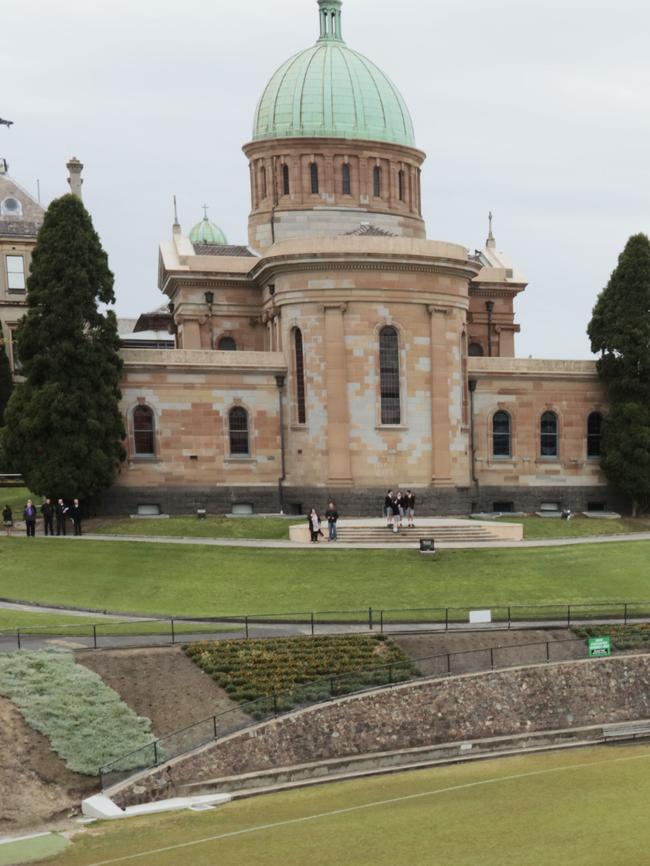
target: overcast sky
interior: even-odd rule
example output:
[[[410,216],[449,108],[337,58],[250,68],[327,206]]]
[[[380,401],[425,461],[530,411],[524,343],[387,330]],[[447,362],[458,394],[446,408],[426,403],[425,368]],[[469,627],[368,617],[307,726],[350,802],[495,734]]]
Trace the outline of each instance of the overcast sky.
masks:
[[[429,238],[463,243],[472,250],[485,242],[488,209],[494,211],[497,244],[529,279],[529,287],[517,302],[516,315],[522,329],[516,344],[518,356],[580,358],[590,356],[585,330],[597,293],[606,283],[629,234],[650,229],[650,5],[642,0],[416,0],[345,0],[342,31],[348,45],[371,58],[395,81],[411,111],[418,146],[429,154],[423,170],[423,204]],[[290,55],[312,44],[319,33],[316,0],[179,3],[173,0],[32,0],[3,4],[0,32],[0,116],[16,122],[10,131],[0,126],[0,155],[8,158],[11,176],[33,193],[39,177],[43,203],[67,191],[65,162],[74,154],[85,164],[84,195],[116,276],[117,313],[128,317],[165,301],[156,288],[158,243],[171,235],[173,193],[177,194],[180,220],[186,232],[201,218],[204,201],[232,243],[245,243],[249,198],[247,162],[240,148],[250,138],[255,104],[272,73]]]

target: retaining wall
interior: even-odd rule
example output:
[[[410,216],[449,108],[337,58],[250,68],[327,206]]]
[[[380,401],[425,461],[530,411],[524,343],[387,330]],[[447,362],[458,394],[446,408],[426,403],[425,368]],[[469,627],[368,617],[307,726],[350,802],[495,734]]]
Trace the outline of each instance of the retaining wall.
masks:
[[[121,805],[164,797],[180,785],[212,778],[354,755],[459,741],[618,722],[650,717],[650,655],[631,655],[475,674],[445,679],[431,679],[341,699],[303,710],[251,728],[177,759],[152,772],[122,784],[111,791],[112,798]]]

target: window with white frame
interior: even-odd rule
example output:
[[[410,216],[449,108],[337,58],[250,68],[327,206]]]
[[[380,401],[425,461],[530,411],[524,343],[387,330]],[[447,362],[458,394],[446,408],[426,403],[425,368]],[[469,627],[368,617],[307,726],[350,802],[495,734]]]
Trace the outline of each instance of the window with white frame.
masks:
[[[21,255],[6,255],[7,284],[9,292],[25,292],[25,276],[24,257]]]

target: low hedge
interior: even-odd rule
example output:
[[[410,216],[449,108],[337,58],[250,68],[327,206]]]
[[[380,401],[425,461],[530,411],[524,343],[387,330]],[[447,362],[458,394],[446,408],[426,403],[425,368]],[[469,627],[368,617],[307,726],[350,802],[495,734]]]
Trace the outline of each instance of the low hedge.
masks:
[[[144,747],[153,740],[150,720],[136,715],[98,675],[82,665],[76,663],[72,653],[64,651],[42,651],[38,652],[19,652],[0,655],[0,694],[8,698],[17,706],[27,723],[49,739],[52,747],[72,771],[92,776],[97,775],[101,766],[131,751]]]
[[[346,694],[366,687],[410,679],[416,672],[415,666],[399,647],[382,636],[344,636],[297,637],[262,640],[241,640],[209,641],[183,646],[186,654],[228,692],[232,699],[241,703],[258,701],[259,706],[248,709],[253,716],[263,716],[270,709],[285,710],[297,705],[311,703],[335,695]]]
[[[588,638],[610,636],[612,649],[620,651],[638,649],[642,650],[650,649],[650,624],[640,624],[636,625],[605,625],[574,627],[573,632],[579,637]]]

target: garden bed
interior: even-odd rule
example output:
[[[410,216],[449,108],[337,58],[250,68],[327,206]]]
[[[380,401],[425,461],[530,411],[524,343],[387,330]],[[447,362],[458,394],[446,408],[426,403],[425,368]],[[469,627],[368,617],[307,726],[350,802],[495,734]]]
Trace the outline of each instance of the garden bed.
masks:
[[[612,650],[624,651],[637,649],[643,651],[650,649],[650,624],[640,624],[636,625],[600,625],[580,627],[571,629],[577,636],[586,638],[610,636]]]

